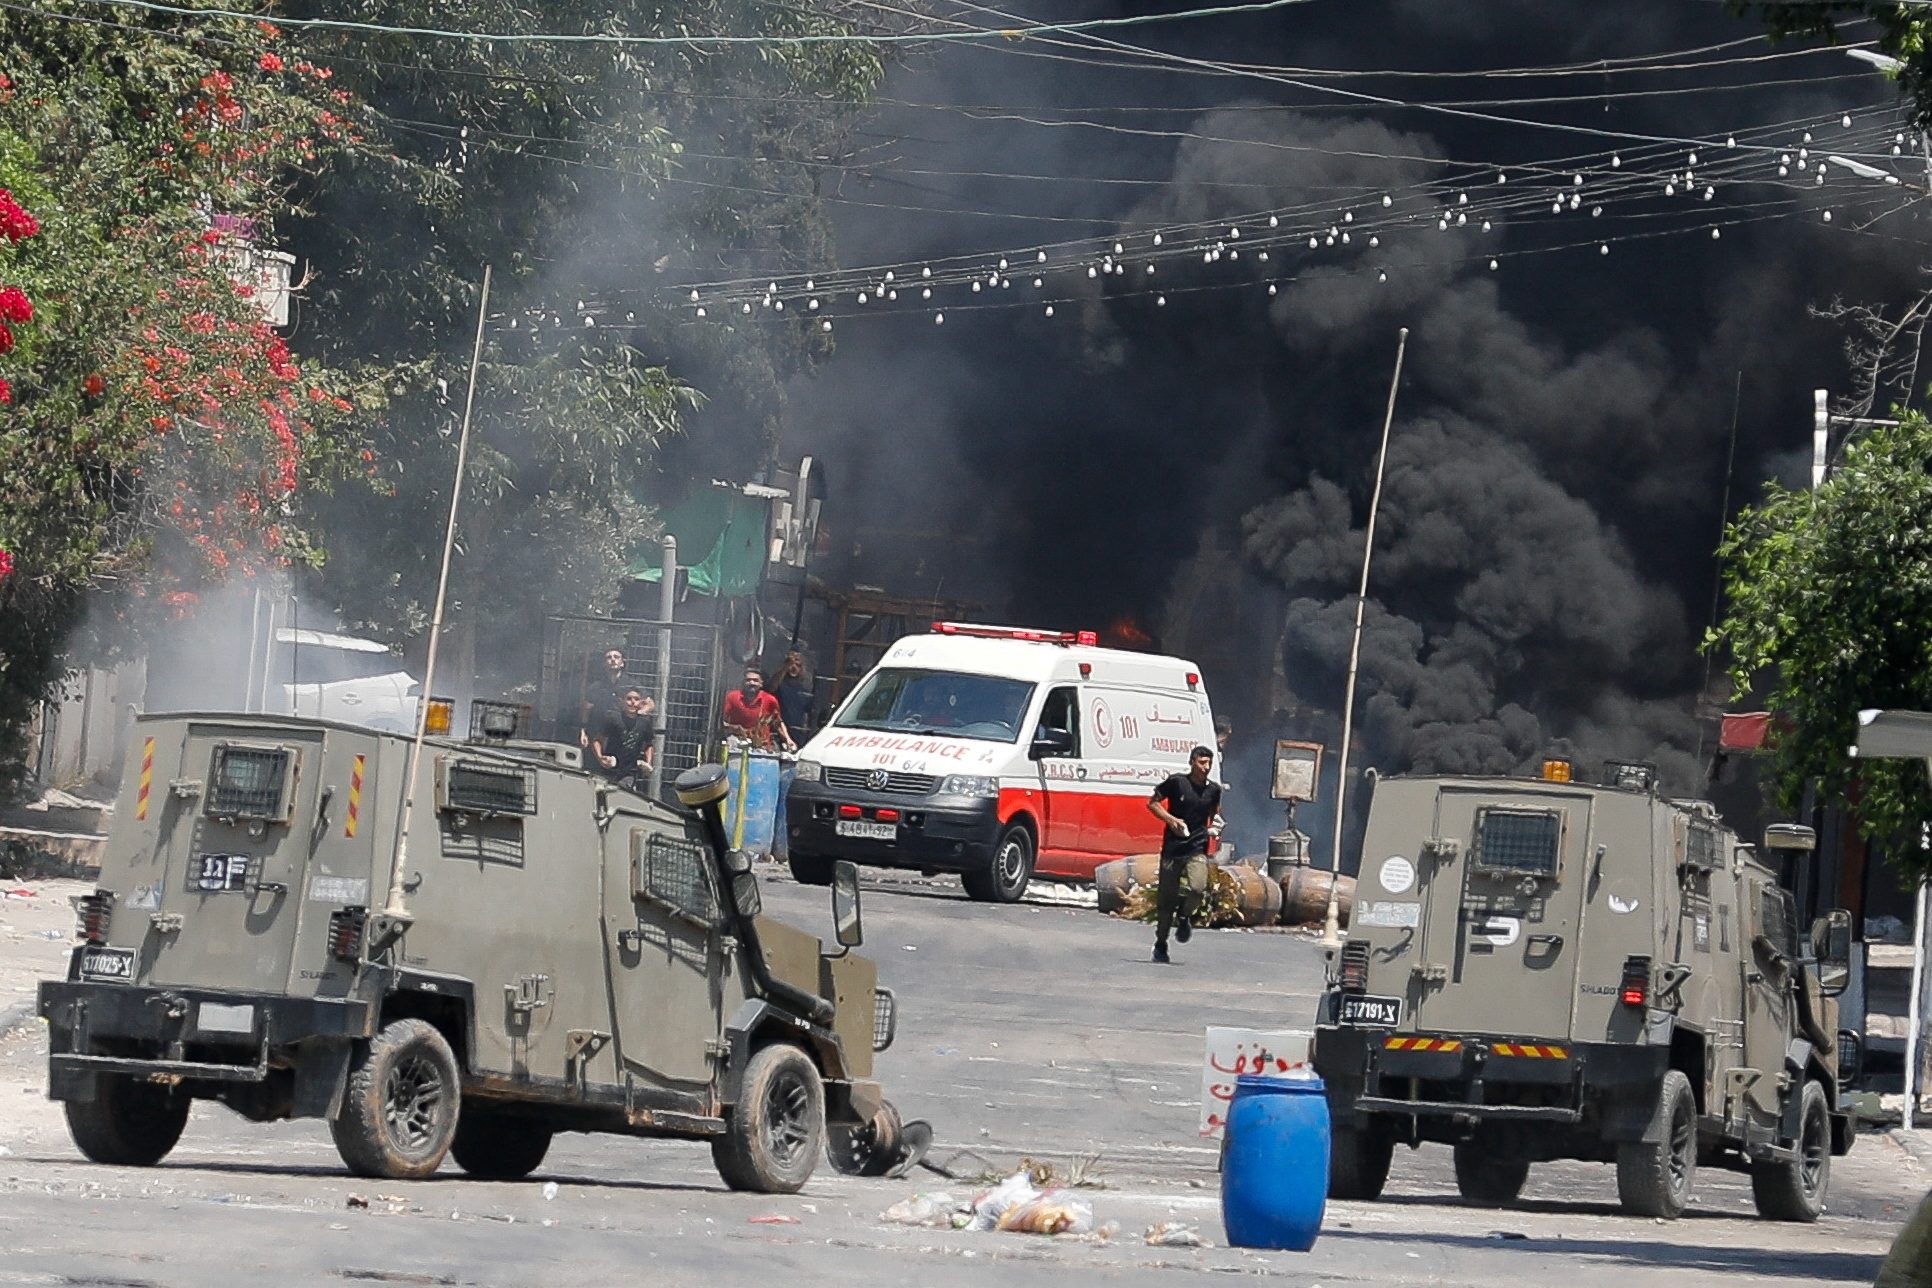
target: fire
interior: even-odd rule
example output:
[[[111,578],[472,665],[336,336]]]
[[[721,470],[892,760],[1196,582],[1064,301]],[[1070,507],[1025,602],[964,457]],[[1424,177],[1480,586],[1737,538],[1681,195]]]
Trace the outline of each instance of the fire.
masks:
[[[1151,647],[1155,642],[1152,636],[1138,624],[1132,615],[1121,615],[1103,633],[1107,645],[1116,647],[1137,648]]]

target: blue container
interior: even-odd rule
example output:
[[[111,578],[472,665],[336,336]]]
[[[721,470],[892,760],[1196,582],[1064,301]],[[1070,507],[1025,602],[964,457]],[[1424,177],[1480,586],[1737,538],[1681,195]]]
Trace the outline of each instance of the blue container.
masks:
[[[776,753],[751,750],[727,750],[726,757],[729,793],[724,804],[724,820],[727,839],[733,848],[756,854],[770,854],[780,798],[780,762]]]
[[[1320,1230],[1328,1187],[1330,1119],[1322,1080],[1239,1076],[1228,1114],[1221,1194],[1224,1227],[1231,1246],[1303,1251],[1312,1247]]]

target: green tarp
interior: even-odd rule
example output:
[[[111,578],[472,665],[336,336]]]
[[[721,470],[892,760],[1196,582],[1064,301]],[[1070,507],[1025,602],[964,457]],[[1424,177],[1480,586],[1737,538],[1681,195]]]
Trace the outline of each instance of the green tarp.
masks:
[[[680,565],[687,569],[690,591],[710,596],[737,597],[756,593],[767,561],[770,501],[717,487],[699,490],[665,517],[665,528],[676,538]],[[645,582],[659,582],[662,578],[660,549],[654,544],[634,551],[628,575]]]

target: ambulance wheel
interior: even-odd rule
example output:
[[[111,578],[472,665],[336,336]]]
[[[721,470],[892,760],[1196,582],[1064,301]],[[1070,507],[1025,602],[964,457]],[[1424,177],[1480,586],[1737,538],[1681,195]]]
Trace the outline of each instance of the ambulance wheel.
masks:
[[[515,1180],[527,1176],[543,1162],[552,1141],[553,1131],[549,1124],[531,1118],[497,1113],[474,1106],[465,1106],[450,1146],[451,1157],[471,1176],[491,1180]]]
[[[177,1088],[136,1081],[131,1076],[102,1074],[97,1077],[97,1095],[92,1101],[68,1100],[63,1107],[72,1139],[84,1155],[93,1162],[121,1166],[154,1166],[170,1152],[183,1134],[192,1099]]]
[[[1498,1157],[1479,1140],[1470,1140],[1454,1145],[1454,1169],[1459,1192],[1465,1201],[1475,1206],[1498,1207],[1514,1203],[1527,1179],[1529,1167],[1528,1161]]]
[[[789,854],[788,863],[794,880],[801,884],[821,886],[831,885],[836,860],[830,857],[797,853]]]
[[[1618,1145],[1617,1174],[1620,1200],[1624,1209],[1634,1215],[1671,1219],[1679,1217],[1688,1204],[1697,1165],[1696,1106],[1690,1083],[1685,1073],[1674,1069],[1665,1072],[1651,1126],[1644,1134],[1656,1136],[1655,1142],[1625,1142]]]
[[[353,1174],[378,1179],[420,1179],[432,1175],[441,1164],[457,1131],[460,1101],[460,1074],[453,1052],[441,1033],[426,1021],[411,1018],[390,1022],[366,1044],[360,1044],[353,1059],[342,1110],[330,1127],[338,1152]]]
[[[1033,872],[1035,851],[1032,833],[1024,824],[1016,823],[1007,828],[1001,837],[986,868],[962,873],[962,883],[969,897],[976,901],[1008,903],[1016,902],[1023,897]]]
[[[1337,1128],[1332,1132],[1328,1193],[1332,1199],[1374,1201],[1381,1195],[1390,1169],[1394,1145],[1393,1135],[1371,1124],[1363,1127]]]
[[[1760,1216],[1767,1219],[1805,1223],[1815,1222],[1823,1211],[1830,1170],[1831,1132],[1825,1093],[1818,1082],[1806,1081],[1801,1095],[1800,1130],[1791,1160],[1754,1164],[1751,1175],[1754,1202]]]
[[[809,1180],[825,1141],[825,1099],[819,1072],[805,1052],[787,1043],[773,1043],[756,1051],[746,1066],[738,1102],[727,1111],[725,1134],[711,1138],[714,1163],[722,1178],[731,1189],[770,1193],[795,1193]]]

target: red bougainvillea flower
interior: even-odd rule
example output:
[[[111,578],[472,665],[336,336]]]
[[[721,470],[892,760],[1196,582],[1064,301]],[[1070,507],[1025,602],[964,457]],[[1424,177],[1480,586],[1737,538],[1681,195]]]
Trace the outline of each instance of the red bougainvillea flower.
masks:
[[[0,319],[10,322],[24,323],[32,320],[34,312],[33,307],[25,293],[18,287],[9,286],[0,289]]]
[[[100,372],[88,374],[84,379],[82,385],[84,394],[89,397],[99,397],[104,394],[106,386],[104,378]]]
[[[15,338],[11,329],[4,323],[0,321],[0,355],[10,352],[15,347]]]
[[[5,580],[13,572],[14,562],[12,554],[4,549],[0,549],[0,581]]]
[[[12,399],[12,392],[10,383],[4,379],[0,379],[0,405],[7,405],[11,403]]]
[[[284,68],[283,60],[276,54],[272,52],[266,52],[260,57],[259,64],[261,70],[271,72],[281,72]]]
[[[20,206],[8,190],[0,189],[0,235],[12,242],[18,242],[34,235],[39,231],[38,221]]]

